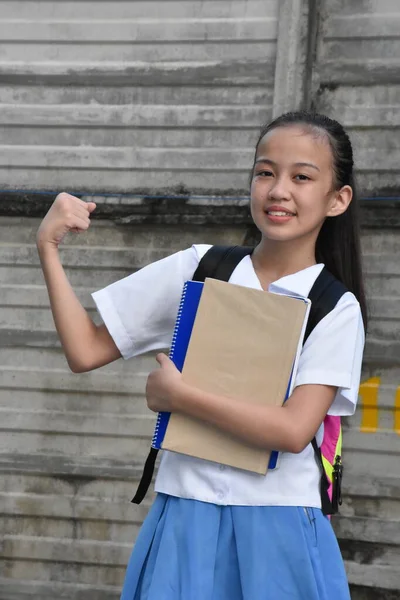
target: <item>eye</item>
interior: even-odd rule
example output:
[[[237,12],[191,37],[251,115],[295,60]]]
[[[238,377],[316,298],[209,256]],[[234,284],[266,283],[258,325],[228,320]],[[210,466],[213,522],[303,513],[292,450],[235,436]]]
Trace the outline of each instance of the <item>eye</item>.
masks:
[[[268,177],[273,176],[273,174],[272,172],[267,170],[263,170],[263,171],[256,172],[255,176]]]
[[[295,180],[296,179],[299,181],[309,181],[311,180],[310,177],[307,176],[303,174],[299,174],[295,176]]]

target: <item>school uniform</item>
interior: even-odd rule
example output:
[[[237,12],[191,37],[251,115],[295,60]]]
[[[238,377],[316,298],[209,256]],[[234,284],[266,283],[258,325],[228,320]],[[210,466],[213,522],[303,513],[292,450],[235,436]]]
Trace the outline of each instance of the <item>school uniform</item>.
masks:
[[[319,486],[320,475],[312,447],[308,445],[300,454],[281,453],[279,467],[263,476],[191,457],[163,451],[155,486],[158,495],[140,532],[128,566],[121,600],[348,600],[350,596],[338,545],[329,521],[322,513]],[[93,294],[98,311],[125,360],[145,352],[169,348],[184,282],[190,279],[210,245],[196,245],[143,268],[136,273]],[[331,312],[317,325],[303,346],[294,385],[319,384],[337,386],[338,392],[328,414],[346,416],[354,414],[357,400],[364,343],[364,331],[359,304],[353,294],[346,293]],[[318,264],[272,283],[268,291],[307,297],[324,265]],[[230,282],[262,290],[250,259],[247,255],[231,274]],[[323,439],[322,425],[316,436],[319,444]]]

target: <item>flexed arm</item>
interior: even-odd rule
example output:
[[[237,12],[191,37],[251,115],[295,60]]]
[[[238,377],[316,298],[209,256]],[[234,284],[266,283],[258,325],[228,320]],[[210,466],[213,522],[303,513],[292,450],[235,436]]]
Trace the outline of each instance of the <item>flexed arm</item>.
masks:
[[[78,233],[86,231],[90,225],[90,216],[97,206],[92,202],[87,203],[69,194],[61,193],[57,197],[42,222],[37,233],[37,246],[48,292],[55,325],[68,363],[73,372],[80,372],[92,370],[118,359],[121,355],[105,325],[97,326],[80,302],[70,284],[60,260],[58,248],[67,233],[72,232]]]

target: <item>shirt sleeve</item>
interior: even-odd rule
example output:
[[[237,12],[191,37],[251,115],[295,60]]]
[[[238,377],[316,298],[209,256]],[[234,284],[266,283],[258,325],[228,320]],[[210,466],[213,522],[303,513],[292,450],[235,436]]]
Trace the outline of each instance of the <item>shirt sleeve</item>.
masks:
[[[108,286],[92,295],[102,319],[122,355],[126,359],[149,351],[169,348],[184,283],[191,279],[199,261],[199,247],[203,254],[206,248],[193,246],[147,266],[133,274]]]
[[[331,416],[348,416],[353,415],[357,404],[365,339],[364,328],[359,304],[352,293],[346,293],[341,299],[336,306],[315,328],[304,345],[300,358],[294,387],[306,384],[318,384],[336,386],[338,390],[335,399],[328,412]]]

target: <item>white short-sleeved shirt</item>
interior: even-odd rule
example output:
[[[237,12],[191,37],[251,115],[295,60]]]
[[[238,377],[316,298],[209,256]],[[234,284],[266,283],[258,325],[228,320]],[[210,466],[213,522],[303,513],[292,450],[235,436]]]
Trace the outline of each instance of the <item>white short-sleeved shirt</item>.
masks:
[[[171,452],[163,451],[155,487],[156,491],[184,498],[189,498],[222,505],[275,505],[320,507],[319,471],[311,444],[298,454],[281,453],[279,467],[264,476]],[[92,295],[103,320],[121,353],[125,359],[150,351],[169,348],[184,282],[190,280],[200,260],[210,246],[197,245],[156,262]],[[364,343],[364,331],[359,304],[353,294],[346,293],[331,312],[314,329],[302,349],[294,385],[311,384],[324,384],[338,387],[338,392],[329,412],[333,415],[353,415],[357,402]],[[307,297],[313,284],[323,268],[323,264],[317,264],[294,274],[284,277],[270,285],[269,291]],[[232,274],[229,282],[259,289],[263,289],[252,265],[251,257],[247,256],[241,261]],[[323,427],[317,434],[318,443],[322,441]]]

